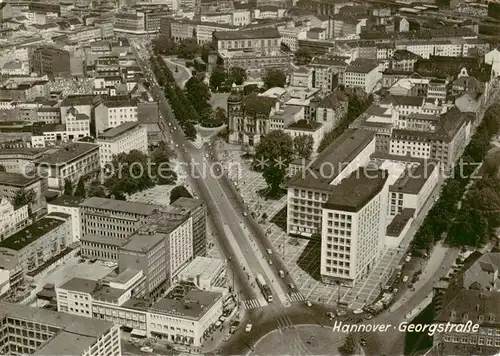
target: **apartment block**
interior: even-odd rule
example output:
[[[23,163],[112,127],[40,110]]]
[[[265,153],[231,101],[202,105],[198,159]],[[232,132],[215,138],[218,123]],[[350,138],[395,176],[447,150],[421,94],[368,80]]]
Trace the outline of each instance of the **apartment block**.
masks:
[[[0,195],[6,198],[12,202],[18,193],[24,192],[29,197],[30,201],[28,205],[28,209],[30,213],[36,213],[45,206],[45,199],[44,195],[45,185],[41,177],[31,177],[31,175],[25,175],[17,173],[0,172]]]
[[[35,163],[35,165],[42,176],[47,177],[48,183],[49,190],[63,191],[66,179],[70,181],[74,188],[77,184],[79,179],[84,176],[98,172],[100,167],[99,156],[99,146],[94,144],[79,142],[73,142],[53,150],[39,158]]]
[[[128,153],[133,150],[139,151],[145,154],[148,152],[148,136],[146,126],[141,125],[137,122],[126,122],[113,128],[108,129],[99,134],[97,140],[100,150],[100,157],[101,167],[104,167],[108,164],[110,164],[114,156],[120,153]]]
[[[24,228],[29,222],[28,220],[29,216],[28,205],[21,206],[16,209],[10,201],[4,197],[0,197],[0,241],[2,241]]]
[[[137,108],[138,101],[127,95],[118,95],[116,96],[103,96],[103,99],[101,103],[95,107],[96,129],[98,134],[109,128],[114,128],[126,122],[134,122],[138,121]]]
[[[370,160],[370,155],[375,152],[375,133],[367,130],[348,129],[337,139],[318,155],[316,159],[300,169],[287,183],[288,192],[287,201],[287,234],[292,235],[298,235],[310,237],[314,234],[322,234],[322,206],[328,199],[337,184],[361,166],[366,165]]]
[[[90,197],[80,204],[82,223],[82,235],[91,234],[122,239],[126,239],[135,233],[140,227],[144,225],[148,217],[156,211],[160,210],[161,206],[149,204],[121,201],[95,197]]]
[[[382,80],[382,66],[377,63],[370,64],[366,63],[359,64],[354,62],[347,66],[344,75],[344,85],[349,88],[361,88],[367,93],[371,93],[375,87],[378,81]]]
[[[388,172],[383,170],[362,167],[355,171],[348,177],[342,180],[334,189],[323,206],[322,212],[321,265],[320,269],[323,283],[348,285],[352,286],[361,278],[368,275],[376,265],[383,251],[385,237],[387,204]]]
[[[0,353],[5,354],[61,355],[68,354],[86,356],[99,356],[103,355],[120,356],[121,352],[120,334],[119,328],[110,322],[99,320],[93,320],[86,318],[48,310],[40,308],[30,307],[12,303],[0,302]]]
[[[82,220],[80,210],[81,210],[80,205],[85,199],[85,198],[78,197],[65,195],[61,195],[47,204],[47,213],[60,213],[67,214],[71,216],[72,235],[71,243],[78,242],[82,237]]]
[[[36,270],[44,265],[48,261],[62,252],[68,247],[71,241],[71,220],[69,215],[61,213],[52,213],[21,230],[8,238],[0,242],[0,265],[3,265],[3,261],[15,260],[17,265],[21,266],[25,275]]]

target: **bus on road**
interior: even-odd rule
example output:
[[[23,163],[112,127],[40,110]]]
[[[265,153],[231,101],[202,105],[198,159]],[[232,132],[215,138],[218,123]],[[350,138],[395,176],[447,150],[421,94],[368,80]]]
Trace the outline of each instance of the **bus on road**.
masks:
[[[270,303],[274,300],[273,299],[272,293],[270,288],[267,284],[264,278],[261,274],[258,274],[256,278],[256,281],[263,295],[269,304]]]

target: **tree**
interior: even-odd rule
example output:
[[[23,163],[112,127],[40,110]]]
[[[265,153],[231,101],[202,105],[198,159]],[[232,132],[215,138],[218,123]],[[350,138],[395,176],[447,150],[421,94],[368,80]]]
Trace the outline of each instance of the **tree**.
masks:
[[[338,350],[343,356],[347,356],[352,355],[355,353],[356,349],[354,339],[352,335],[348,334],[345,341],[344,340],[344,344],[339,347]]]
[[[106,193],[104,187],[99,184],[92,184],[89,189],[89,192],[88,196],[91,197],[99,197],[104,198],[106,197]]]
[[[254,165],[256,169],[264,170],[265,166],[270,166],[279,162],[280,168],[286,168],[293,157],[294,152],[293,147],[293,141],[290,135],[280,130],[275,130],[270,132],[262,138],[256,149]]]
[[[282,167],[280,167],[276,164],[274,164],[269,166],[264,169],[263,176],[269,188],[267,195],[267,197],[277,197],[281,196],[281,185],[286,175],[286,170]]]
[[[81,177],[78,182],[74,193],[74,196],[79,197],[86,197],[86,193],[85,182],[83,178],[84,177]]]
[[[210,76],[209,84],[211,89],[216,92],[220,86],[225,82],[226,78],[226,72],[223,66],[216,66],[212,72]]]
[[[187,138],[192,141],[196,140],[197,134],[196,129],[192,123],[191,122],[187,122],[184,127],[184,133],[186,137]]]
[[[73,195],[73,185],[70,179],[65,179],[64,186],[64,190],[63,188],[64,194],[65,195]]]
[[[312,136],[310,135],[298,135],[293,139],[295,153],[299,158],[310,159],[313,150],[314,140]]]
[[[199,78],[193,75],[186,83],[185,87],[186,91],[186,96],[200,116],[206,109],[210,107],[209,101],[211,96],[210,90],[208,86]]]
[[[295,58],[298,64],[302,65],[306,65],[310,63],[313,57],[313,54],[309,48],[299,47],[299,48],[295,53]]]
[[[200,47],[197,43],[195,39],[183,39],[179,45],[177,52],[179,57],[185,59],[194,59],[200,52]]]
[[[214,115],[214,119],[217,121],[221,121],[225,124],[228,124],[228,118],[226,110],[220,107],[217,107],[215,110]]]
[[[148,173],[148,156],[137,150],[133,150],[128,153],[121,153],[113,157],[111,166],[114,167],[111,177],[104,182],[104,185],[113,196],[117,197],[126,194],[132,194],[154,186],[153,178]]]
[[[171,37],[161,34],[160,33],[153,41],[153,45],[155,49],[155,52],[159,54],[175,54],[177,49],[176,43],[173,41]]]
[[[177,173],[174,171],[169,169],[167,170],[163,170],[158,174],[156,182],[159,185],[172,185],[176,183],[178,178]]]
[[[232,67],[230,71],[230,78],[231,84],[234,83],[237,85],[242,85],[246,79],[247,78],[247,74],[245,69],[240,67]]]
[[[286,84],[286,76],[284,72],[280,70],[275,69],[272,69],[268,70],[264,79],[264,82],[267,88],[280,87],[284,88]]]
[[[192,198],[192,196],[188,190],[183,186],[177,186],[173,188],[170,193],[170,204],[174,203],[177,200],[182,197]]]
[[[154,164],[158,166],[159,165],[163,163],[167,163],[171,160],[170,159],[175,157],[175,153],[168,145],[168,144],[163,141],[161,141],[158,147],[154,149],[152,153],[151,154],[151,159]]]
[[[23,189],[19,189],[15,194],[12,200],[12,203],[14,207],[14,209],[17,209],[23,206],[28,205],[28,209],[30,210],[30,206],[33,201],[34,201],[36,196],[35,192],[31,189],[27,190]]]

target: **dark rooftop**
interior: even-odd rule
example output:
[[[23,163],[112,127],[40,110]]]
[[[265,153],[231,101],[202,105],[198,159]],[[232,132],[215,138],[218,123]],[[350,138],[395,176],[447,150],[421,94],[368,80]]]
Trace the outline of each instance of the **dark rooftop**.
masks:
[[[0,185],[13,186],[22,188],[40,180],[42,179],[40,177],[30,178],[29,178],[22,174],[17,173],[1,172],[0,173]]]
[[[314,121],[310,121],[303,119],[295,122],[294,122],[287,127],[285,128],[287,129],[294,130],[311,131],[315,131],[322,126],[322,124]]]
[[[264,28],[257,30],[233,31],[215,31],[212,36],[217,40],[232,40],[253,39],[260,39],[277,38],[281,38],[280,34],[276,28]]]
[[[259,96],[255,93],[251,93],[253,94],[248,95],[243,98],[242,107],[246,115],[251,116],[263,115],[268,116],[270,113],[276,102],[276,99],[263,96]]]
[[[42,163],[52,165],[64,165],[78,158],[95,150],[98,151],[99,147],[98,145],[80,142],[74,142],[64,146],[63,146],[56,151],[50,154],[46,154],[37,160],[37,163],[41,164]]]
[[[149,309],[161,312],[168,315],[185,317],[194,320],[198,320],[222,297],[222,293],[201,290],[194,288],[187,292],[184,296],[179,299],[170,299],[164,298],[160,300]]]
[[[387,227],[386,231],[386,235],[393,237],[399,237],[401,233],[414,216],[415,209],[405,208],[395,216],[391,222]]]
[[[351,212],[358,212],[382,190],[389,176],[388,171],[384,170],[365,168],[367,167],[361,167],[339,183],[332,191],[330,196],[323,206],[326,209],[339,210]]]
[[[100,134],[99,135],[98,139],[111,139],[116,138],[127,132],[136,128],[139,126],[139,122],[126,122],[116,127],[112,128],[106,130]]]
[[[406,168],[406,169],[396,181],[394,184],[389,187],[389,192],[396,192],[410,194],[418,194],[421,190],[436,167],[440,162],[426,161],[426,163],[415,166],[410,166]]]
[[[475,290],[462,290],[442,309],[436,317],[434,321],[441,322],[464,323],[470,319],[472,323],[487,324],[494,322],[495,326],[500,318],[500,291],[490,292]],[[483,316],[484,322],[479,322],[479,316]],[[491,314],[493,316],[493,320],[489,319]]]
[[[53,230],[65,222],[59,219],[47,217],[37,221],[31,225],[18,232],[6,239],[0,242],[0,247],[6,248],[18,251],[27,246],[49,232]]]
[[[288,186],[299,187],[308,187],[320,189],[330,189],[334,188],[330,184],[339,174],[345,167],[349,163],[353,160],[375,139],[375,132],[361,129],[348,129],[332,143],[319,154],[315,161],[310,164],[308,169],[298,173],[288,181]]]

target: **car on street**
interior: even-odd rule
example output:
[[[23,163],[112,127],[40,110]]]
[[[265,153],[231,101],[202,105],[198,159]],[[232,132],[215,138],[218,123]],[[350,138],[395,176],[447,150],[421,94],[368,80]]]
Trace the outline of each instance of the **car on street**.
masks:
[[[294,288],[295,290],[295,288],[294,284],[290,283],[289,284],[289,288],[293,290]]]
[[[273,262],[270,258],[268,261],[269,265],[273,265]]]
[[[245,210],[245,212],[243,212],[243,216],[246,217],[248,216],[248,214]]]
[[[355,309],[353,312],[354,315],[358,315],[363,313],[364,311],[361,309]]]
[[[267,249],[267,251],[268,255],[272,255],[272,250],[271,249]]]
[[[404,276],[402,280],[403,283],[406,283],[409,279],[409,277],[408,276]]]
[[[411,260],[411,255],[407,255],[405,259],[406,262],[410,262]]]
[[[279,270],[279,274],[280,278],[284,278],[285,274],[283,270]]]
[[[367,340],[365,338],[361,338],[360,341],[360,345],[364,347],[365,346],[367,345]]]
[[[252,328],[252,324],[247,324],[245,328],[245,332],[249,333],[250,331],[251,333]]]
[[[337,310],[337,314],[339,317],[342,316],[346,316],[347,314],[348,313],[344,310]]]
[[[366,314],[365,317],[366,320],[370,320],[374,317],[370,314]]]
[[[335,318],[335,314],[332,312],[327,312],[326,314],[328,318],[333,319]]]
[[[141,352],[148,353],[153,353],[153,348],[149,346],[143,346],[140,350]]]
[[[312,305],[312,303],[308,300],[305,301],[306,306],[311,307]]]

